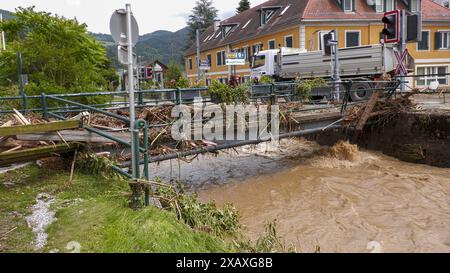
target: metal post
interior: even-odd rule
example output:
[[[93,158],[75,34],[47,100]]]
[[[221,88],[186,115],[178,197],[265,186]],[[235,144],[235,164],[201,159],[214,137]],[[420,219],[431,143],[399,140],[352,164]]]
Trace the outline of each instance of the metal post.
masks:
[[[3,30],[1,33],[2,49],[3,51],[6,50],[6,43],[5,34]],[[3,22],[3,16],[1,12],[0,15],[0,23]]]
[[[138,154],[136,154],[136,146],[138,143],[136,139],[135,116],[135,109],[134,86],[134,74],[133,53],[132,32],[132,28],[131,23],[132,19],[131,5],[126,3],[127,34],[128,44],[128,81],[129,103],[129,114],[130,124],[129,126],[131,134],[131,144],[132,166],[132,175],[134,179],[138,179],[138,171],[136,168],[138,160],[137,161]]]
[[[407,32],[406,28],[407,26],[406,22],[407,18],[405,9],[401,11],[400,28],[400,41],[398,46],[400,54],[403,54],[406,48],[406,36]],[[406,89],[405,83],[406,77],[407,75],[404,74],[402,70],[401,72],[400,70],[401,80],[400,90],[402,94]]]
[[[48,109],[47,103],[47,99],[45,93],[42,93],[41,96],[41,105],[43,114],[43,118],[44,120],[48,120],[48,114],[47,107]]]
[[[18,63],[18,72],[19,90],[20,96],[22,96],[23,100],[24,108],[24,112],[27,113],[28,111],[28,105],[27,98],[24,91],[24,85],[22,76],[23,64],[22,59],[22,55],[20,51],[17,53]]]
[[[196,29],[196,50],[197,58],[196,56],[197,68],[197,82],[200,82],[201,78],[200,61],[201,56],[200,55],[200,30],[198,29]]]
[[[334,82],[334,99],[337,101],[341,100],[340,99],[340,83],[339,85],[340,79],[340,73],[339,52],[338,35],[337,30],[333,30],[334,36],[335,41],[336,39],[336,43],[334,46],[334,74],[333,78]]]

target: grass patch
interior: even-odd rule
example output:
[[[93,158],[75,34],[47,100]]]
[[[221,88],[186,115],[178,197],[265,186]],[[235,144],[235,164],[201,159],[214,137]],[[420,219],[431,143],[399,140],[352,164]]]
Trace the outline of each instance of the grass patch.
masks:
[[[128,206],[129,187],[125,181],[121,181],[76,173],[73,183],[68,185],[69,174],[56,171],[40,169],[36,166],[30,166],[23,169],[10,172],[0,176],[0,209],[1,225],[0,234],[2,238],[0,242],[0,252],[47,252],[51,251],[66,252],[74,251],[70,246],[75,244],[81,246],[81,252],[223,252],[230,250],[221,239],[203,232],[195,231],[185,224],[179,221],[174,213],[159,210],[152,207],[139,211],[133,211]],[[53,205],[57,220],[47,228],[48,238],[48,245],[43,249],[37,251],[33,247],[34,234],[27,225],[25,217],[31,213],[30,207],[35,203],[36,195],[45,191],[56,197],[56,201]],[[15,229],[6,235],[2,236],[11,229]]]

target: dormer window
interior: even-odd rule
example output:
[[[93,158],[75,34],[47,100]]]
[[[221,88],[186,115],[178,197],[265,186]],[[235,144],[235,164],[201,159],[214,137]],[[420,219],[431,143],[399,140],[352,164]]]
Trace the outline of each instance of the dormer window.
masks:
[[[336,0],[337,4],[341,7],[344,12],[354,12],[355,10],[355,0]]]
[[[413,12],[417,12],[421,10],[420,4],[420,0],[409,0],[407,4],[408,4],[409,8],[410,11]]]
[[[375,0],[374,3],[375,3],[374,8],[376,12],[381,12],[379,13],[386,12],[396,10],[396,0]]]
[[[224,38],[228,35],[236,28],[237,24],[230,24],[226,25],[222,25],[221,28],[221,37]]]
[[[346,12],[352,12],[354,11],[353,6],[353,0],[342,0],[343,2],[343,10]]]
[[[269,7],[265,8],[262,8],[260,12],[261,14],[261,20],[260,25],[262,26],[268,23],[274,16],[274,15],[276,12],[280,7]]]

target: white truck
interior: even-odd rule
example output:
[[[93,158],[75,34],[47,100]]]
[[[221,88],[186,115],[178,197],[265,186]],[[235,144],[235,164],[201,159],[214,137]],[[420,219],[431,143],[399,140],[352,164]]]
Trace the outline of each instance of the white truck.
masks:
[[[327,56],[321,51],[303,51],[299,49],[289,48],[281,48],[276,50],[265,50],[255,54],[252,61],[251,68],[251,77],[259,79],[264,75],[272,77],[277,81],[287,81],[299,78],[307,79],[319,77],[324,78],[331,78],[333,75],[333,67],[334,61],[332,56]],[[395,57],[394,48],[388,45],[369,45],[364,46],[339,49],[340,76],[342,79],[351,78],[358,78],[370,81],[381,77],[386,73],[394,71],[398,63]],[[352,101],[358,101],[367,99],[372,95],[373,84],[366,82],[355,83],[352,88],[355,92],[350,93]],[[313,90],[313,96],[326,96],[331,93],[330,87]]]

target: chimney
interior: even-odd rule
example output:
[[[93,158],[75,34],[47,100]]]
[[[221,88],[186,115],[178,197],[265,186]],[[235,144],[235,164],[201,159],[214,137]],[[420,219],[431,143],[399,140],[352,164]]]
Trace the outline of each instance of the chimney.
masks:
[[[214,23],[214,32],[218,31],[220,27],[220,21],[219,20],[215,20]]]

